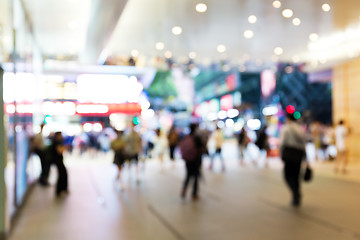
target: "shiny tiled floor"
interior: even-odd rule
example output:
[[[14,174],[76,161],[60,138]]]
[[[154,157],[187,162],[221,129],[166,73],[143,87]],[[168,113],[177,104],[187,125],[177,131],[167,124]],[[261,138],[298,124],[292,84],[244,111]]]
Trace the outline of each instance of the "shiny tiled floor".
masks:
[[[161,169],[157,160],[149,160],[140,172],[141,178],[140,185],[136,182],[134,169],[125,169],[123,177],[125,187],[122,191],[114,180],[116,169],[111,163],[111,154],[94,158],[73,156],[67,158],[71,194],[63,199],[54,199],[54,187],[44,188],[37,186],[33,191],[10,236],[10,240],[75,240],[79,239],[96,240],[101,239],[112,240],[118,239],[135,240],[139,239],[176,240],[248,239],[255,240],[259,239],[290,240],[318,239],[335,240],[360,239],[360,181],[334,175],[330,163],[315,164],[315,177],[313,182],[303,185],[304,202],[302,208],[294,209],[289,205],[290,195],[282,179],[281,162],[277,159],[271,159],[269,169],[249,163],[243,168],[237,163],[234,145],[229,145],[224,147],[227,166],[226,172],[221,172],[220,163],[216,162],[215,170],[211,172],[207,169],[208,161],[204,163],[204,178],[200,186],[201,199],[196,202],[189,200],[181,200],[179,196],[184,172],[182,161],[178,161],[174,168],[169,162]],[[353,170],[350,174],[357,174]],[[55,180],[55,173],[51,180]]]

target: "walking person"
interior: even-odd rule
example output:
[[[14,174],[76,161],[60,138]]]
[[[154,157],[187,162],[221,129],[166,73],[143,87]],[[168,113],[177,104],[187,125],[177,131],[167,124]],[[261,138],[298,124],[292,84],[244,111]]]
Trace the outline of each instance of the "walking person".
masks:
[[[139,155],[142,149],[142,139],[138,132],[135,131],[135,125],[131,123],[131,129],[129,133],[125,136],[125,143],[126,141],[125,150],[126,159],[129,160],[129,164],[131,167],[131,163],[134,162],[135,164],[136,178],[136,182],[140,184],[139,173],[139,165],[138,167],[139,159]]]
[[[56,195],[57,197],[61,197],[66,195],[69,193],[68,188],[68,176],[66,168],[63,162],[63,154],[66,149],[65,145],[64,147],[62,132],[55,132],[51,146],[50,145],[52,160],[55,165],[56,165],[58,172],[58,177],[56,187]]]
[[[217,127],[211,137],[215,142],[215,152],[211,155],[210,162],[211,160],[209,168],[211,171],[213,168],[213,162],[216,156],[217,156],[220,158],[222,165],[222,170],[225,171],[225,166],[224,159],[222,155],[222,146],[224,139],[223,133],[219,127]]]
[[[335,129],[335,142],[337,150],[337,154],[335,162],[335,173],[337,173],[341,167],[342,164],[342,173],[345,174],[347,173],[347,163],[348,165],[347,153],[346,138],[348,134],[348,130],[347,129],[344,125],[344,121],[342,120],[341,119]]]
[[[314,121],[310,126],[310,131],[315,149],[315,160],[317,161],[321,160],[321,149],[323,133],[323,129],[321,123],[317,121]]]
[[[167,139],[165,135],[161,129],[158,129],[154,132],[156,133],[156,137],[154,139],[154,147],[153,152],[155,157],[159,159],[160,163],[160,169],[163,170],[164,160],[164,156],[167,148],[168,142],[167,144]]]
[[[184,137],[180,144],[180,148],[182,156],[185,162],[186,170],[186,176],[183,185],[181,193],[181,197],[185,199],[188,185],[191,179],[193,179],[192,200],[199,200],[198,189],[198,181],[200,176],[201,158],[204,151],[204,147],[200,138],[196,133],[197,129],[197,124],[190,124],[190,134]]]
[[[173,167],[175,163],[175,148],[177,147],[179,140],[179,136],[177,132],[176,131],[175,126],[172,126],[169,132],[167,138],[168,136],[169,149],[170,159],[173,163]]]
[[[334,129],[330,123],[328,124],[327,124],[325,128],[324,133],[323,141],[324,145],[325,158],[326,160],[330,160],[334,157],[333,156],[331,152],[331,148],[334,146],[335,140],[335,134]]]
[[[243,166],[245,165],[244,160],[245,162],[245,154],[244,154],[246,150],[247,146],[249,142],[249,139],[246,132],[245,128],[243,128],[239,134],[238,133],[237,139],[239,150],[240,165]]]
[[[121,189],[122,188],[121,175],[121,171],[123,166],[125,162],[125,153],[124,155],[125,143],[126,145],[123,135],[123,131],[116,130],[117,138],[112,141],[111,144],[111,148],[114,152],[114,159],[113,163],[117,166],[118,170],[116,178],[116,180],[118,180],[120,184]]]
[[[259,154],[258,155],[259,157],[258,161],[260,161],[260,158],[264,157],[265,163],[265,167],[268,167],[268,163],[267,152],[269,149],[268,136],[266,132],[267,126],[264,126],[259,132],[257,139],[255,143],[259,150]]]
[[[292,206],[296,207],[300,206],[301,202],[300,178],[300,174],[302,162],[306,155],[305,151],[306,137],[305,132],[297,122],[293,115],[288,114],[286,122],[281,131],[280,136],[280,147],[281,157],[284,163],[284,177],[287,184],[292,194]]]
[[[42,123],[40,126],[40,132],[35,135],[32,141],[32,151],[39,156],[41,165],[41,173],[39,179],[39,184],[43,186],[47,186],[49,185],[48,180],[50,169],[50,161],[47,159],[45,151],[46,147],[44,141],[43,133],[43,129],[46,123]]]

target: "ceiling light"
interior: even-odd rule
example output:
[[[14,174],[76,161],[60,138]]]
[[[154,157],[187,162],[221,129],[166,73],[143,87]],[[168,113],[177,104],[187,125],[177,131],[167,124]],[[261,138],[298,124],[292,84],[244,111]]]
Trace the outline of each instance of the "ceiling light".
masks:
[[[252,24],[255,23],[256,23],[257,19],[258,18],[254,15],[250,15],[248,18],[248,22]]]
[[[248,39],[252,38],[254,36],[254,32],[251,30],[246,30],[244,33],[244,37]]]
[[[313,67],[317,67],[318,66],[318,62],[315,60],[311,62],[311,66]]]
[[[203,13],[207,11],[207,5],[203,3],[198,3],[200,4],[197,4],[195,9],[196,9],[197,12],[202,13]]]
[[[69,49],[68,51],[70,55],[75,55],[76,51],[75,49]]]
[[[139,55],[139,51],[135,49],[134,48],[131,52],[131,56],[134,57],[138,57]]]
[[[319,61],[321,64],[325,64],[327,61],[327,59],[325,58],[320,58]]]
[[[281,6],[281,2],[277,0],[272,3],[273,7],[278,8],[282,7]]]
[[[277,47],[274,49],[274,53],[277,55],[279,55],[283,54],[283,49],[281,47]]]
[[[189,55],[190,60],[191,59],[195,59],[197,55],[196,52],[190,52]]]
[[[271,61],[274,62],[278,62],[279,58],[277,55],[272,55],[271,57]]]
[[[354,58],[356,55],[354,52],[350,51],[347,53],[348,58]]]
[[[329,4],[326,3],[322,5],[322,7],[323,11],[328,12],[332,9],[331,8]]]
[[[222,68],[223,71],[226,72],[230,71],[231,69],[232,68],[228,65],[224,65]]]
[[[246,71],[246,67],[243,65],[239,67],[239,71],[241,72],[245,72]]]
[[[316,42],[319,38],[318,34],[314,33],[313,33],[309,35],[309,39],[314,42],[315,40]]]
[[[282,15],[286,18],[289,18],[293,16],[293,11],[290,9],[286,9],[282,11]]]
[[[167,58],[171,58],[173,56],[171,51],[166,51],[164,54],[165,57]]]
[[[294,56],[292,59],[294,63],[298,63],[300,60],[298,56]]]
[[[165,44],[161,42],[158,42],[158,44],[157,42],[155,46],[157,50],[163,50],[165,48]]]
[[[68,27],[71,29],[75,29],[78,25],[79,24],[75,21],[71,21],[68,23]]]
[[[220,53],[222,53],[226,51],[226,46],[221,44],[222,45],[218,45],[217,47],[217,51]]]
[[[172,28],[172,33],[175,35],[180,35],[182,32],[182,28],[178,26],[176,26]]]
[[[3,39],[4,44],[11,44],[11,40],[12,41],[10,36],[9,35],[5,35],[4,34]]]
[[[263,62],[261,59],[257,59],[255,63],[256,63],[256,66],[260,66],[264,63]]]
[[[203,58],[202,60],[202,64],[206,65],[206,66],[211,64],[211,60],[208,58]]]
[[[292,21],[293,25],[298,26],[301,24],[301,20],[298,18],[294,18]]]

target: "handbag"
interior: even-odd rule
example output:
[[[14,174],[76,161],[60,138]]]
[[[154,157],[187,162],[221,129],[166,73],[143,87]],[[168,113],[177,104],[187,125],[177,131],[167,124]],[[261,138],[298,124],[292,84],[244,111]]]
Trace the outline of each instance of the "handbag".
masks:
[[[303,178],[305,182],[309,182],[311,181],[313,177],[313,173],[312,169],[308,166],[306,166]]]

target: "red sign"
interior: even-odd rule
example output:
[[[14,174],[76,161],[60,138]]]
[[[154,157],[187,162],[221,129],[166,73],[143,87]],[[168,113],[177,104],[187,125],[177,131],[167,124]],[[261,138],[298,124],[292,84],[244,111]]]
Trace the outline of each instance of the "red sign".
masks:
[[[220,102],[221,110],[228,110],[233,108],[233,99],[232,95],[228,94],[221,97]]]

